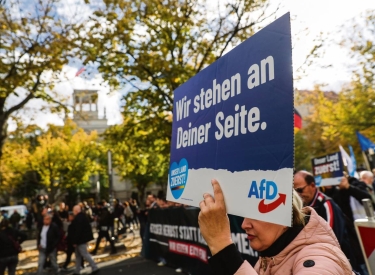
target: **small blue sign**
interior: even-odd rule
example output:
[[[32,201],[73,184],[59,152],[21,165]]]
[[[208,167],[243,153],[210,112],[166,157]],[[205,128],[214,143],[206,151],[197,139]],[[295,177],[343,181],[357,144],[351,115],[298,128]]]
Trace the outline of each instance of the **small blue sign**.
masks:
[[[173,197],[176,199],[180,198],[185,189],[188,177],[188,164],[187,160],[184,158],[180,160],[179,164],[178,165],[175,161],[170,167],[169,176],[170,187]]]
[[[344,176],[343,171],[344,171],[342,157],[340,152],[335,152],[337,153],[329,154],[324,156],[318,157],[312,159],[312,165],[313,173],[315,180],[315,184],[318,186],[327,186],[336,185],[340,184],[341,180]]]

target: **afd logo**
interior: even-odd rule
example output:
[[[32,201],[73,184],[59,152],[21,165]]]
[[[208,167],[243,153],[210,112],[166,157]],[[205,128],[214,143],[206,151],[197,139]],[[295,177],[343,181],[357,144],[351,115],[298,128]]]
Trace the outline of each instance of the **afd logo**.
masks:
[[[282,204],[286,205],[285,204],[286,200],[286,195],[284,194],[278,193],[278,189],[276,184],[272,181],[267,181],[264,179],[262,179],[258,187],[258,183],[254,180],[252,182],[248,196],[250,198],[254,197],[258,199],[262,199],[258,205],[258,209],[260,213],[266,213],[270,212],[274,210]],[[270,200],[272,200],[276,198],[277,194],[280,196],[274,201],[268,204],[265,203],[265,199]]]

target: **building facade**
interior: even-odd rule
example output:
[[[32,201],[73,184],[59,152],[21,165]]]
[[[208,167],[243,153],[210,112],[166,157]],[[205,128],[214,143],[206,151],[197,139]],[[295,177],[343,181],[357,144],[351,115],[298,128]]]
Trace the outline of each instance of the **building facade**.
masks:
[[[104,133],[107,128],[109,127],[105,109],[104,110],[104,115],[100,116],[99,114],[98,101],[98,90],[84,90],[74,90],[73,95],[73,102],[74,110],[73,115],[73,120],[78,126],[88,133],[96,130],[99,135]],[[132,182],[129,180],[123,180],[114,168],[113,175],[113,189],[114,197],[123,200],[131,198],[132,194],[138,192],[137,188],[134,188]],[[97,185],[98,177],[94,175],[92,177],[92,193],[96,193],[99,188]],[[156,194],[161,188],[153,184],[146,190]]]

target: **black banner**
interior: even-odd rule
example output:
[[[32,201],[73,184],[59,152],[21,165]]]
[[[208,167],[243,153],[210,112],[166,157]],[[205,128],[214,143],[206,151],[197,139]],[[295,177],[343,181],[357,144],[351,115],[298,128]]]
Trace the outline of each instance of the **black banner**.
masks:
[[[198,219],[199,209],[191,207],[172,207],[174,208],[155,209],[149,210],[148,225],[147,232],[144,239],[143,254],[148,258],[157,261],[164,259],[168,265],[176,268],[179,267],[195,275],[204,274],[213,274],[208,264],[208,259],[211,255],[206,243],[201,234],[198,224]],[[250,264],[254,265],[258,258],[257,252],[252,250],[249,244],[246,233],[241,228],[243,218],[230,215],[229,217],[231,226],[232,238],[243,258],[247,260]]]

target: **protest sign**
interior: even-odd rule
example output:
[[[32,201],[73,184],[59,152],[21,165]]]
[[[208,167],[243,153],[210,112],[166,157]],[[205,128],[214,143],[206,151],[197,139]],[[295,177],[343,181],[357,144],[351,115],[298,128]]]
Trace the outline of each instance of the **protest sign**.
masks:
[[[313,174],[315,178],[315,182],[317,186],[338,185],[343,177],[343,164],[341,154],[340,152],[336,152],[336,153],[323,156],[312,159]]]
[[[375,232],[375,214],[373,206],[371,199],[363,199],[361,205],[364,209],[365,214],[363,218],[357,219],[354,223],[356,231],[364,257],[366,265],[370,275],[375,275],[375,244],[374,240]]]
[[[149,225],[149,231],[147,236],[144,240],[145,250],[148,250],[146,257],[159,262],[161,257],[166,261],[169,266],[180,267],[187,273],[198,275],[208,275],[213,273],[208,264],[208,260],[211,255],[207,245],[203,237],[200,233],[198,222],[199,209],[190,207],[174,207],[170,208],[151,209],[148,215]],[[232,240],[237,247],[243,259],[247,260],[250,264],[255,265],[258,259],[258,253],[251,248],[246,232],[241,228],[242,219],[236,216],[229,215]]]
[[[204,192],[212,193],[211,179],[216,178],[221,184],[225,197],[228,213],[240,216],[291,226],[294,144],[294,115],[290,17],[288,13],[257,33],[175,90],[174,95],[174,108],[169,178],[167,192],[167,200],[198,207]]]

